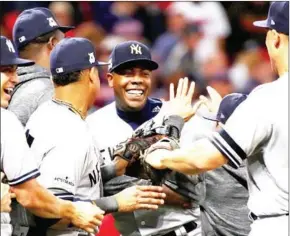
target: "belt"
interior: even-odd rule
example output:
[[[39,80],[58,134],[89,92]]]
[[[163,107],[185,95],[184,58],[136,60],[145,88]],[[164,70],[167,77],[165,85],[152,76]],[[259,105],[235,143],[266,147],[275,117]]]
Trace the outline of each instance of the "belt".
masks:
[[[188,234],[190,232],[197,228],[197,224],[193,221],[191,222],[189,222],[181,226],[175,230],[173,230],[163,235],[164,236],[184,236]]]
[[[274,217],[285,216],[289,216],[289,213],[278,215],[274,215],[262,216],[258,216],[256,215],[252,212],[250,212],[249,216],[250,220],[256,221],[255,220],[267,218]]]

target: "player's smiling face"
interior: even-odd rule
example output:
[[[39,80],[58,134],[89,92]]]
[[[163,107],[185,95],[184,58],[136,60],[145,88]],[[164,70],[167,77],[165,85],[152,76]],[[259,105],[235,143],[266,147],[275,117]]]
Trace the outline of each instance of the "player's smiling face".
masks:
[[[146,103],[151,87],[151,76],[152,72],[144,67],[135,66],[130,68],[122,68],[117,70],[111,74],[108,74],[108,78],[109,86],[113,88],[117,105],[119,109],[126,111],[138,111],[142,109]]]
[[[1,107],[5,108],[8,107],[9,102],[11,98],[11,95],[15,86],[18,82],[18,78],[16,72],[17,66],[0,66],[1,78]]]

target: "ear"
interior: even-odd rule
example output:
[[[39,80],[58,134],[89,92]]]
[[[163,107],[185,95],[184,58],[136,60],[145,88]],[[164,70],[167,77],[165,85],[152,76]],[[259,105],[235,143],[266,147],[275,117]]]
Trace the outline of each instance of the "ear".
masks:
[[[111,73],[107,73],[107,78],[108,84],[110,88],[113,88],[113,74]]]
[[[281,39],[280,35],[276,30],[272,30],[273,34],[275,48],[279,48],[279,47],[281,43]]]
[[[58,41],[55,37],[51,37],[49,40],[48,45],[48,47],[50,51],[53,50],[53,49],[56,45],[58,42]]]
[[[97,67],[92,67],[89,71],[89,79],[91,83],[96,83],[96,79],[98,79],[95,77],[98,77],[98,71]]]

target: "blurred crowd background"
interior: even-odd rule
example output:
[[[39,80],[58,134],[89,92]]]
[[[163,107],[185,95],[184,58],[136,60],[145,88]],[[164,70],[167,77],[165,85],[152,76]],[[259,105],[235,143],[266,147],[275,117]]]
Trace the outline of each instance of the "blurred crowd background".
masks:
[[[116,44],[128,40],[138,40],[148,45],[152,50],[153,57],[159,64],[159,69],[153,73],[153,83],[152,96],[160,98],[167,98],[169,83],[177,81],[181,77],[187,76],[191,80],[196,81],[196,96],[206,93],[205,89],[207,85],[214,87],[222,96],[234,92],[248,93],[259,84],[272,81],[277,77],[272,73],[269,59],[265,46],[265,31],[252,25],[253,21],[266,18],[270,2],[255,1],[251,2],[159,2],[88,2],[84,1],[76,2],[32,2],[17,1],[13,2],[1,2],[0,19],[1,34],[11,38],[14,23],[18,15],[25,9],[36,7],[47,7],[51,9],[60,25],[74,25],[75,29],[67,33],[67,37],[75,36],[88,38],[95,44],[100,61],[107,61],[111,51]],[[100,71],[102,89],[96,100],[96,108],[104,106],[114,99],[112,89],[108,88],[105,75],[107,71]]]

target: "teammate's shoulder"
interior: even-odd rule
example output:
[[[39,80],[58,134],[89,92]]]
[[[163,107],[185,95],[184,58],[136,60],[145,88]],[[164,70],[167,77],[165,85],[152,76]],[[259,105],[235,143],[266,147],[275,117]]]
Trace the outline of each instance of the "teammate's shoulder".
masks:
[[[15,114],[12,112],[8,110],[1,107],[1,122],[5,120],[5,121],[7,120],[11,120],[11,122],[13,122],[18,121],[18,120]]]
[[[14,130],[18,129],[22,131],[24,128],[19,120],[16,115],[12,112],[5,109],[1,108],[1,130],[5,129],[9,129],[11,132],[13,128]]]
[[[51,80],[46,78],[42,79],[35,79],[28,81],[24,83],[17,89],[15,94],[20,94],[21,92],[27,94],[35,94],[33,95],[41,94],[47,91],[52,91],[53,89],[53,84]]]
[[[87,122],[91,122],[97,120],[103,119],[103,117],[109,118],[109,115],[116,114],[116,107],[115,102],[113,102],[95,111],[86,118]]]

